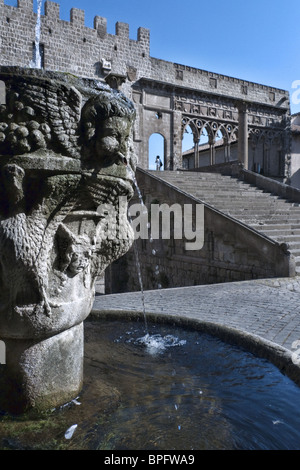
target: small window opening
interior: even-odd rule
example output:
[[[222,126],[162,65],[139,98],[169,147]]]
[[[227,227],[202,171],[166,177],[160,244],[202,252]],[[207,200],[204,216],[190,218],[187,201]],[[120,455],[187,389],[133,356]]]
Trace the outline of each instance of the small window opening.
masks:
[[[217,88],[217,79],[214,78],[210,78],[210,87],[213,88]]]

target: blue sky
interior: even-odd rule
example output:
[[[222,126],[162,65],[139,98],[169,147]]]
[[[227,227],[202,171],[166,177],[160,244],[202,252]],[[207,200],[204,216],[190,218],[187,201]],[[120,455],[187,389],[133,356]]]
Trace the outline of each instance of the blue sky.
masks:
[[[56,0],[60,5],[60,19],[69,20],[71,7],[84,9],[86,25],[92,27],[94,16],[99,15],[107,18],[109,33],[115,34],[115,22],[120,21],[128,23],[130,28],[130,37],[136,40],[138,27],[145,27],[150,29],[151,56],[211,71],[288,90],[300,101],[300,92],[292,88],[293,81],[299,81],[297,87],[300,91],[300,0],[253,0],[249,1],[235,0],[216,0],[212,1],[190,0],[186,2],[178,0]],[[291,112],[300,112],[300,103],[291,103]],[[9,4],[15,4],[17,0],[3,0]]]
[[[190,0],[186,2],[179,0],[56,0],[60,5],[60,18],[66,20],[70,20],[70,10],[73,6],[84,10],[86,26],[92,27],[94,16],[99,15],[107,18],[108,32],[114,34],[116,21],[129,23],[131,39],[136,39],[138,27],[150,28],[150,56],[247,80],[288,90],[291,96],[291,113],[300,112],[300,29],[299,25],[300,15],[300,0],[252,0],[247,2],[240,0],[216,0],[212,1]],[[8,4],[16,4],[16,0],[4,0]]]

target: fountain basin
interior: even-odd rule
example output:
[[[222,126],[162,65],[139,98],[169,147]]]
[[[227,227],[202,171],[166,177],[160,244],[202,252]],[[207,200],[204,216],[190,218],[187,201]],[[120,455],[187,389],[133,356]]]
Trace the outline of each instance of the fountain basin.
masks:
[[[223,332],[227,338],[226,342],[221,339],[221,327],[218,336],[207,333],[206,325],[184,322],[151,316],[148,317],[149,332],[156,342],[156,347],[150,351],[147,344],[140,340],[145,336],[144,320],[139,314],[118,312],[99,315],[94,312],[85,323],[84,385],[82,392],[75,401],[35,418],[22,415],[13,420],[7,416],[3,416],[0,422],[0,445],[4,448],[37,449],[51,449],[146,450],[158,450],[277,449],[299,449],[300,436],[298,403],[300,398],[300,388],[268,360],[261,358],[241,347],[228,343],[228,331]],[[69,440],[66,433],[70,429],[75,431]]]

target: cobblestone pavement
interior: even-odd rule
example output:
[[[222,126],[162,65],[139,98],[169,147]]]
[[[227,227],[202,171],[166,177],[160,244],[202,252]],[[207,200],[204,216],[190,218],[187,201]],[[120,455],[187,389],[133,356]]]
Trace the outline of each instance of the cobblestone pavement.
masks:
[[[290,355],[295,349],[295,341],[300,341],[300,277],[291,278],[269,279],[199,286],[145,291],[145,310],[148,314],[173,317],[216,325],[222,328],[237,331],[246,336],[253,336],[282,350],[287,351]],[[143,312],[142,296],[140,292],[106,295],[96,295],[94,305],[94,311],[99,313],[108,312]]]

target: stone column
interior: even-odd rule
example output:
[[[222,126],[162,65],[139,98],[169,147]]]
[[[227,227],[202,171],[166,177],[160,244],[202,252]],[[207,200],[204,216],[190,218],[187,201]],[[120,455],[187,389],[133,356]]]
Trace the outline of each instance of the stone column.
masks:
[[[247,107],[246,103],[241,103],[239,107],[239,118],[238,141],[238,158],[241,163],[243,163],[244,168],[248,170],[248,116]]]
[[[194,140],[194,154],[195,168],[199,168],[200,164],[199,159],[199,143],[198,139],[196,140]]]
[[[214,165],[215,163],[215,141],[213,140],[214,141],[210,141],[210,165]]]
[[[173,137],[172,141],[173,155],[173,163],[172,168],[169,169],[175,170],[178,168],[182,168],[182,144],[181,131],[182,119],[182,115],[181,111],[174,110],[172,114],[172,125]]]
[[[5,410],[13,414],[19,414],[27,410],[34,409],[38,411],[48,410],[54,407],[68,402],[77,397],[81,390],[83,383],[83,356],[84,348],[83,321],[80,324],[48,338],[39,340],[27,339],[5,339],[6,353],[6,364],[1,366],[2,370],[0,377],[0,409]]]

